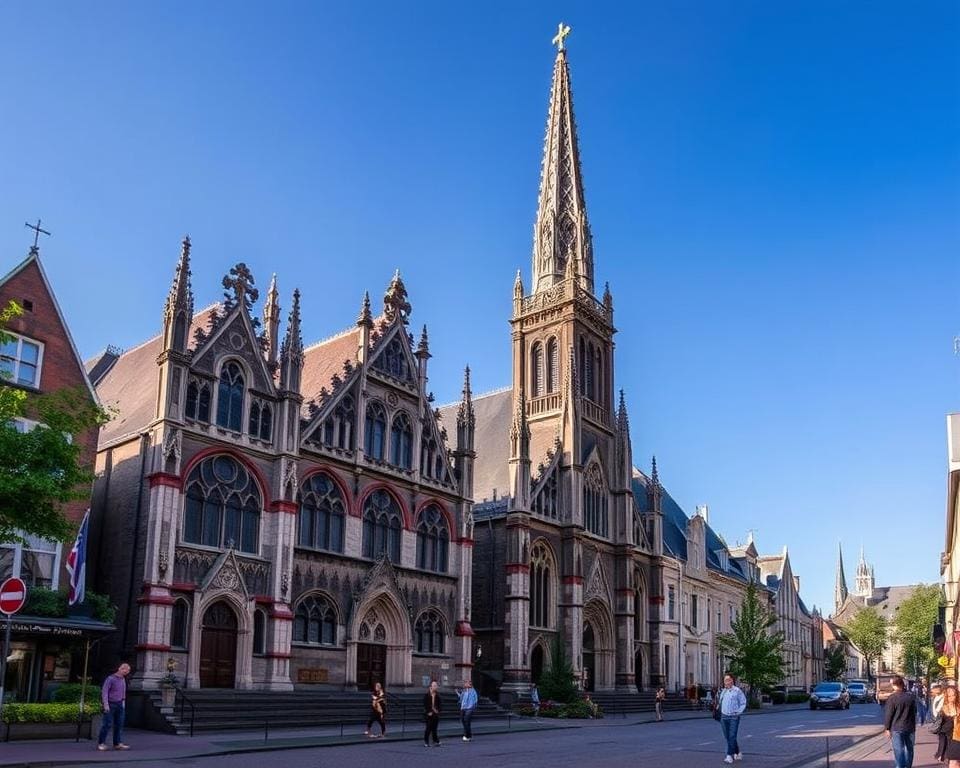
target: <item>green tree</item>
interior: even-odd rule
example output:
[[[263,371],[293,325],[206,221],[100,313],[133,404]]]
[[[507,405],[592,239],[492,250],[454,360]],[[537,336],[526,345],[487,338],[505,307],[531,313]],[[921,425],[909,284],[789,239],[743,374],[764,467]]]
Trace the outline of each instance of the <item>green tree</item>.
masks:
[[[941,597],[939,585],[919,585],[908,598],[901,603],[893,625],[893,636],[902,649],[902,663],[905,669],[928,677],[935,668],[935,656],[931,640],[932,629],[938,618],[940,598]]]
[[[0,382],[0,541],[14,541],[20,532],[59,541],[68,539],[74,532],[73,526],[64,516],[60,508],[63,503],[88,497],[93,474],[81,464],[81,447],[75,437],[108,420],[107,414],[91,399],[88,391],[83,388],[61,390],[31,397],[24,390]],[[0,344],[11,338],[2,329],[9,320],[20,313],[19,307],[12,302],[0,315]],[[43,425],[27,432],[19,431],[11,420],[24,416]]]
[[[843,645],[839,643],[835,643],[826,649],[824,653],[825,672],[827,680],[838,681],[842,679],[846,669],[846,655]]]
[[[843,628],[846,635],[853,644],[860,652],[866,662],[868,679],[872,678],[871,671],[874,663],[882,654],[887,645],[887,624],[873,606],[862,607]]]
[[[576,678],[572,665],[566,655],[564,646],[561,640],[555,636],[550,649],[550,668],[544,670],[538,683],[539,692],[542,700],[550,700],[562,703],[569,703],[575,701],[578,697]]]
[[[729,658],[729,671],[749,685],[751,698],[756,700],[761,688],[778,683],[786,676],[786,667],[783,657],[784,634],[780,631],[772,631],[778,619],[763,602],[756,581],[751,581],[747,587],[739,615],[731,625],[732,633],[718,635],[717,646],[722,654]]]

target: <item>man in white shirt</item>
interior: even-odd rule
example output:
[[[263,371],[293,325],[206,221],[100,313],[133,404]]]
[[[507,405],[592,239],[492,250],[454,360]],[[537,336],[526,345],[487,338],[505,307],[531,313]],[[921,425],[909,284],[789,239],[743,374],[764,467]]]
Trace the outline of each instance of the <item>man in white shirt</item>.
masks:
[[[721,715],[720,722],[727,746],[724,762],[729,764],[742,759],[742,755],[737,740],[740,718],[747,705],[746,697],[738,686],[732,674],[728,673],[724,677],[724,687],[719,694],[717,705]]]

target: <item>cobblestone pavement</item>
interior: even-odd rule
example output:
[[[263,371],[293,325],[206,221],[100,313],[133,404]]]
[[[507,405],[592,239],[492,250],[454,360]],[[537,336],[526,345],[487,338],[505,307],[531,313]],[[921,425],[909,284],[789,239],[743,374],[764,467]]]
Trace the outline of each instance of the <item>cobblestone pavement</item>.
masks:
[[[724,746],[718,723],[706,718],[653,724],[635,724],[625,720],[595,721],[580,727],[482,735],[477,733],[472,743],[463,743],[458,736],[446,735],[440,748],[425,748],[420,740],[376,740],[357,745],[152,760],[148,754],[131,752],[126,760],[111,759],[111,764],[149,768],[172,765],[217,768],[242,765],[263,768],[401,768],[419,764],[463,768],[509,768],[516,766],[554,768],[593,766],[600,768],[627,766],[643,768],[723,766]],[[740,742],[744,757],[741,767],[796,768],[824,757],[828,745],[833,756],[881,732],[879,709],[872,705],[858,705],[847,711],[814,712],[802,710],[744,716],[740,731]],[[871,759],[883,754],[880,745],[870,753]],[[932,762],[918,758],[916,768]],[[873,764],[891,762],[888,755]]]

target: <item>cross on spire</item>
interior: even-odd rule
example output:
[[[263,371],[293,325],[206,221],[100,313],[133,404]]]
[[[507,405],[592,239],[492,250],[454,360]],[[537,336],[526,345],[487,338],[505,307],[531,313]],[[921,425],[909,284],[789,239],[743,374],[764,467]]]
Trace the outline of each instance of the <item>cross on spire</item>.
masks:
[[[34,230],[34,240],[32,250],[37,250],[40,233],[49,236],[51,236],[50,232],[41,228],[41,221],[38,217],[37,223],[35,225],[25,222],[25,227]]]
[[[558,26],[558,31],[552,40],[552,44],[556,45],[559,51],[563,51],[565,38],[569,35],[571,30],[570,26],[564,25],[561,21]]]

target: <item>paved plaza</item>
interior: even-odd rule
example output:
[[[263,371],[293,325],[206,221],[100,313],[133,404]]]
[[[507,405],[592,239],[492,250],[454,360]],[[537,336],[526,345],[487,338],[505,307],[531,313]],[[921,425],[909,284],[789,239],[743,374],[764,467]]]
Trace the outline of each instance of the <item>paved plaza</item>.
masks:
[[[190,738],[131,732],[128,739],[134,748],[128,753],[97,753],[90,743],[11,743],[0,746],[0,765],[78,765],[106,763],[150,768],[174,764],[202,768],[243,765],[264,768],[398,768],[426,761],[435,766],[473,767],[518,766],[561,768],[568,766],[637,766],[641,768],[722,766],[723,743],[718,725],[707,717],[699,716],[657,724],[633,718],[580,722],[515,723],[480,724],[472,743],[461,742],[459,732],[447,728],[441,748],[424,749],[414,725],[408,724],[406,738],[397,733],[391,739],[367,741],[347,733],[345,743],[333,732],[272,732],[265,743],[262,734],[224,734]],[[893,763],[887,741],[879,737],[881,726],[878,707],[862,704],[844,712],[813,712],[800,708],[746,715],[741,726],[742,765],[769,768],[811,768],[825,766],[828,745],[833,767],[885,768]],[[914,768],[933,766],[933,739],[922,730]]]

